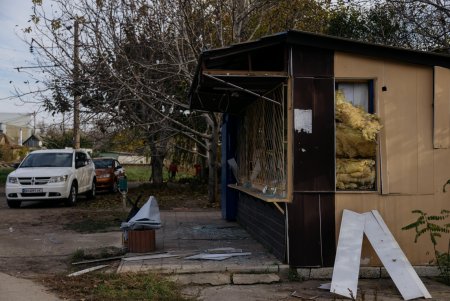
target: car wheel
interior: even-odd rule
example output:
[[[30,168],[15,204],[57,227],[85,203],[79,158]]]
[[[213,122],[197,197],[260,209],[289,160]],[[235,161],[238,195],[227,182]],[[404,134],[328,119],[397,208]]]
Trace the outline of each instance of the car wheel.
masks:
[[[111,192],[116,193],[118,192],[118,185],[117,181],[114,181],[111,189]]]
[[[92,188],[87,193],[87,198],[90,199],[95,199],[96,195],[96,183],[94,179],[92,183]]]
[[[7,199],[7,204],[9,208],[20,208],[21,204],[21,201],[13,200],[11,200]]]
[[[65,202],[67,206],[74,206],[76,204],[77,196],[77,188],[76,184],[72,183],[70,190],[70,193]]]

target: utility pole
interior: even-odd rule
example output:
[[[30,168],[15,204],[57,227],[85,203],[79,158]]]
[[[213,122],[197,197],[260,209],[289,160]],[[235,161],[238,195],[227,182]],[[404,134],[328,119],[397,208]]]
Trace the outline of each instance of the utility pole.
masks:
[[[80,148],[80,112],[79,77],[79,22],[77,17],[75,17],[74,24],[74,39],[73,62],[73,75],[74,91],[73,120],[73,146],[76,150]]]
[[[33,117],[33,130],[32,134],[35,135],[36,129],[36,111],[35,111],[32,113]]]

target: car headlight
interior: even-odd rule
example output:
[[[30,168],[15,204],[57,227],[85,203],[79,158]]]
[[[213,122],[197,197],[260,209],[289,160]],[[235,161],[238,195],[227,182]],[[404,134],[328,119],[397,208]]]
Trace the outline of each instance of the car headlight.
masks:
[[[100,175],[96,177],[100,178],[110,178],[111,176],[111,174],[107,173],[103,174]]]
[[[16,177],[8,177],[8,183],[17,184],[18,182],[18,178]]]
[[[68,177],[67,175],[62,175],[64,176],[54,176],[50,178],[49,183],[53,183],[64,182],[66,181]]]

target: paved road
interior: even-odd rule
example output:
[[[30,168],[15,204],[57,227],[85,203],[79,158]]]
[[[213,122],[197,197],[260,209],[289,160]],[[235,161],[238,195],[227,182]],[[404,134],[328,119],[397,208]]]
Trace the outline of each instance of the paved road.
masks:
[[[22,279],[10,276],[6,274],[0,273],[0,301],[57,301],[61,300],[54,295],[46,291],[46,289],[41,285],[37,284],[31,280],[26,279]]]

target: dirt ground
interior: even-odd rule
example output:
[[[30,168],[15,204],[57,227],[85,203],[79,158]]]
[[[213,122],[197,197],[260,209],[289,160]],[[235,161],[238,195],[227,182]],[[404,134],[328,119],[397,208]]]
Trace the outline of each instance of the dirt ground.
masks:
[[[119,194],[99,193],[95,201],[87,201],[84,197],[80,196],[76,207],[65,207],[63,203],[37,202],[23,202],[20,209],[11,209],[7,207],[4,191],[4,187],[0,187],[0,271],[13,276],[33,278],[70,271],[70,261],[75,252],[80,249],[90,251],[94,253],[104,252],[105,246],[116,250],[122,247],[120,224],[126,217],[129,211],[122,211],[122,196]],[[193,193],[183,187],[166,187],[158,191],[158,202],[161,209],[185,208],[189,206],[200,207],[205,207],[209,206],[203,193]],[[142,194],[140,205],[145,202],[145,198],[154,193],[151,186],[130,185],[129,197],[134,201]]]
[[[2,190],[0,198],[0,271],[14,276],[31,277],[60,273],[67,270],[71,255],[78,249],[94,249],[103,246],[121,247],[121,233],[118,228],[115,232],[101,233],[78,233],[72,230],[66,230],[65,227],[69,224],[83,219],[86,211],[96,212],[92,209],[75,208],[67,208],[61,203],[24,203],[21,209],[9,209]]]

